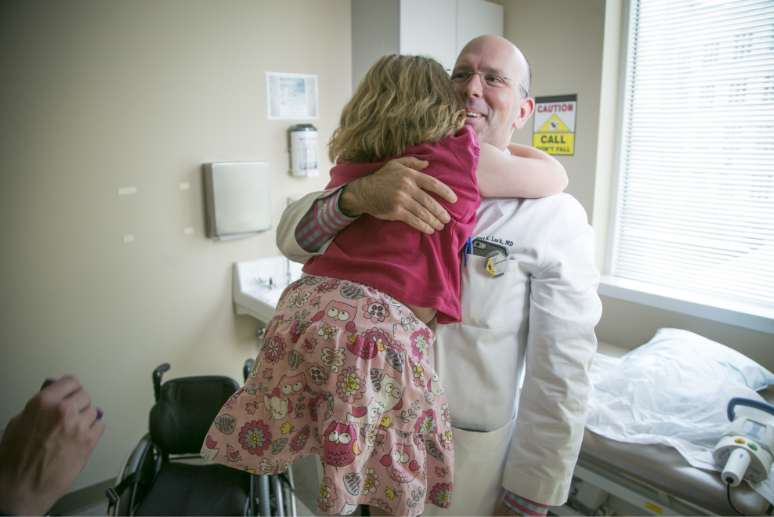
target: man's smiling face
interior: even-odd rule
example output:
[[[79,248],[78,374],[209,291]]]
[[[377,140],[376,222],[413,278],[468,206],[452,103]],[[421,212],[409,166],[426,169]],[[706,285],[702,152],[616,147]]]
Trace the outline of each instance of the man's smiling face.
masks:
[[[474,72],[468,81],[455,83],[455,88],[465,105],[467,116],[466,123],[473,128],[480,142],[487,143],[503,149],[509,144],[513,130],[522,127],[534,109],[534,101],[526,96],[519,85],[524,85],[527,76],[525,60],[518,49],[506,39],[495,36],[483,36],[468,43],[459,55],[452,76],[461,72]],[[501,86],[488,86],[485,77],[486,73],[502,78],[507,78]]]

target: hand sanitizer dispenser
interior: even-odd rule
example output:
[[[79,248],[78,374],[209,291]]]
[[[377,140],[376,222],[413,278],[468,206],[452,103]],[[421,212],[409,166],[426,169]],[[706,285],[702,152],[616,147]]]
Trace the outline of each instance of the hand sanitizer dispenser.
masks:
[[[271,201],[269,183],[269,171],[268,162],[204,163],[204,181],[207,236],[224,240],[250,236],[271,229]]]
[[[291,171],[294,176],[300,176],[315,177],[319,176],[318,161],[318,136],[317,129],[311,124],[295,124],[290,130],[291,147],[290,151]]]

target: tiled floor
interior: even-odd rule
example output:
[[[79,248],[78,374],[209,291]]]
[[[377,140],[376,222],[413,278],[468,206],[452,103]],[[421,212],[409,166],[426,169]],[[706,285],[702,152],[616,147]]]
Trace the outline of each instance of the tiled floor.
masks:
[[[94,506],[78,512],[71,515],[90,516],[107,516],[108,501],[106,500],[99,504]]]
[[[85,516],[107,516],[108,501],[104,501],[104,502],[94,506],[70,515]],[[310,510],[300,499],[297,499],[297,513],[298,517],[313,517],[316,515],[315,511]]]

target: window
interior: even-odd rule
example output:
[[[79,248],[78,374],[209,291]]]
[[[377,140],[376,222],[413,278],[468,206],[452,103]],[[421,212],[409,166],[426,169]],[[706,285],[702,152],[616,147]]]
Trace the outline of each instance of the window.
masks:
[[[679,292],[710,304],[731,302],[745,312],[769,318],[766,328],[774,327],[774,194],[774,2],[767,0],[631,0],[622,106],[617,181],[614,191],[612,232],[607,263],[611,280],[637,283],[654,292]]]

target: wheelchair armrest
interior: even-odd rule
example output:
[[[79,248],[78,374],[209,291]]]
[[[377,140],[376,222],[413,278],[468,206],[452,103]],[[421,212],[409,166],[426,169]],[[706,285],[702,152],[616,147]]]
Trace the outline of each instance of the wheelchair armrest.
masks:
[[[155,401],[158,402],[159,400],[161,384],[161,380],[164,372],[169,371],[171,367],[168,363],[163,363],[157,367],[154,371],[152,375],[154,390]]]
[[[127,488],[142,481],[143,472],[148,468],[144,468],[150,456],[150,460],[153,461],[153,445],[150,438],[149,432],[141,440],[126,460],[114,487],[109,488],[106,492],[109,502],[109,506],[115,508],[121,496]]]

